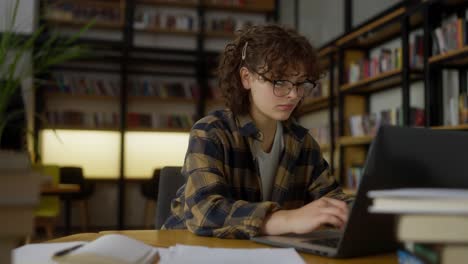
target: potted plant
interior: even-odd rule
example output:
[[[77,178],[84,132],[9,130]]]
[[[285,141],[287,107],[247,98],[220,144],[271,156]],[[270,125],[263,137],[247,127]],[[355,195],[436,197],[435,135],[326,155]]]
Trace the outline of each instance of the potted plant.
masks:
[[[20,35],[15,33],[14,27],[18,12],[19,0],[16,0],[11,14],[11,19],[8,24],[5,31],[0,33],[0,134],[0,140],[2,139],[6,126],[14,120],[19,118],[24,115],[24,111],[8,111],[8,108],[21,92],[21,81],[30,78],[36,81],[35,77],[45,73],[52,66],[84,56],[87,52],[87,47],[74,43],[91,25],[91,22],[76,34],[68,38],[61,38],[57,33],[44,37],[45,25],[39,27],[28,36]],[[27,54],[31,54],[31,63],[32,67],[25,67],[21,65],[22,61]]]
[[[25,113],[24,109],[10,110],[11,106],[21,93],[21,81],[30,78],[37,84],[36,76],[43,74],[52,66],[84,56],[88,50],[85,46],[76,44],[76,40],[91,26],[92,22],[83,27],[79,32],[68,38],[61,38],[57,33],[46,36],[44,25],[40,26],[29,35],[21,35],[16,33],[14,27],[18,12],[19,0],[14,0],[12,11],[7,14],[0,14],[6,17],[10,16],[7,21],[6,30],[0,33],[0,143],[6,127],[15,120],[24,118]],[[29,153],[24,149],[17,151],[5,150],[0,147],[0,218],[6,217],[12,226],[0,227],[0,263],[10,263],[10,252],[15,243],[14,239],[27,235],[32,231],[34,204],[38,202],[39,192],[39,177],[32,173]],[[30,67],[24,67],[24,57],[29,54],[30,59]]]

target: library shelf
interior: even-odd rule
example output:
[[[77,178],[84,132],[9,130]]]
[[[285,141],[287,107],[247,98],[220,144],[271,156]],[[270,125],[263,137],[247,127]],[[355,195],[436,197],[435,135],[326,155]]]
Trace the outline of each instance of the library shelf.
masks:
[[[304,99],[304,101],[298,110],[298,114],[299,116],[310,113],[326,109],[330,106],[329,105],[330,100],[328,96],[325,97],[307,98]]]
[[[320,58],[324,58],[328,55],[336,51],[336,48],[333,46],[328,46],[326,47],[325,47],[321,49],[317,52],[317,56]]]
[[[394,11],[376,20],[358,28],[354,31],[337,40],[336,44],[339,46],[350,46],[364,48],[370,48],[384,42],[398,37],[402,30],[402,26],[398,19],[405,15],[408,10],[404,7],[400,7]],[[416,13],[409,16],[409,24],[411,28],[415,28],[421,26],[423,22],[423,17],[420,13]]]
[[[129,102],[139,102],[146,101],[164,103],[182,103],[187,104],[191,103],[194,104],[197,102],[196,99],[192,98],[178,97],[169,97],[149,96],[129,96],[128,98]]]
[[[453,50],[440,54],[432,56],[429,59],[429,63],[432,64],[456,65],[466,65],[468,62],[468,46],[464,46],[464,47],[459,49]]]
[[[349,146],[366,145],[370,144],[374,138],[373,136],[344,136],[338,138],[337,143],[341,146]]]
[[[45,95],[48,99],[63,100],[82,100],[103,101],[115,101],[117,102],[119,98],[118,96],[105,95],[87,94],[66,93],[64,92],[46,92]]]
[[[468,130],[468,124],[460,124],[462,125],[450,126],[435,126],[431,127],[432,129],[443,130]]]
[[[188,133],[190,132],[190,128],[158,128],[140,127],[128,127],[126,130],[126,132],[158,132],[177,133]]]
[[[246,5],[234,5],[218,4],[210,3],[205,1],[202,6],[207,10],[220,11],[240,12],[245,13],[266,13],[273,12],[275,7],[273,6],[275,5],[264,5],[263,1],[249,1],[250,4]]]
[[[344,93],[352,93],[363,94],[375,92],[395,87],[402,84],[402,69],[397,69],[382,73],[372,77],[363,79],[353,83],[345,84],[340,87],[340,91]],[[417,81],[423,79],[423,75],[421,70],[410,70],[410,81]]]
[[[199,6],[198,1],[178,1],[158,0],[137,0],[135,4],[142,5],[147,5],[162,6],[166,7],[183,8],[195,8]]]
[[[100,7],[124,7],[125,5],[125,0],[80,0],[79,3],[76,1],[78,4],[83,4],[95,6]]]
[[[189,36],[196,36],[198,35],[198,31],[192,30],[171,29],[166,28],[144,28],[140,29],[135,29],[136,32],[144,33],[148,33],[165,34],[170,35]]]
[[[337,60],[337,56],[336,49],[334,46],[328,46],[319,50],[317,54],[318,60],[318,62],[322,70],[328,70],[331,63],[330,55],[334,53],[334,58],[335,62]]]
[[[90,23],[88,22],[73,20],[62,20],[47,18],[45,23],[46,23],[51,26],[59,26],[77,28],[81,28],[86,25]],[[121,22],[115,23],[117,22],[107,22],[99,21],[93,24],[92,24],[90,28],[93,29],[107,29],[120,30],[123,28],[123,24]]]
[[[359,41],[358,38],[368,33],[376,30],[384,26],[400,17],[405,14],[406,8],[404,7],[400,7],[394,11],[374,21],[356,29],[356,30],[344,36],[336,41],[336,45],[341,46],[348,45],[354,42],[356,42],[352,44],[358,44]],[[383,39],[387,39],[394,35],[398,33],[398,31],[392,30],[383,30],[378,34],[374,37],[380,41]],[[365,46],[373,45],[374,41],[370,42],[366,40]]]
[[[215,31],[207,31],[205,34],[206,37],[209,38],[234,38],[235,36],[234,32]]]
[[[274,11],[274,5],[266,5],[263,3],[253,1],[246,5],[232,5],[211,3],[208,1],[179,1],[157,0],[137,0],[135,4],[144,5],[163,6],[167,7],[182,8],[194,8],[201,7],[206,10],[219,11],[241,12],[244,13],[266,13]]]
[[[113,126],[91,127],[89,127],[81,125],[48,125],[43,128],[43,129],[60,130],[70,130],[89,131],[107,131],[118,132],[120,128]]]

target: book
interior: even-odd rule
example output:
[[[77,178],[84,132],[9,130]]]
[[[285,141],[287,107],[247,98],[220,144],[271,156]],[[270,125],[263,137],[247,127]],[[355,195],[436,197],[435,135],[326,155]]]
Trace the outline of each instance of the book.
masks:
[[[462,242],[464,243],[468,242],[468,216],[450,215],[401,215],[398,217],[397,230],[397,236],[399,240],[426,243],[433,242],[437,243],[442,242],[458,243]]]
[[[28,235],[32,233],[33,229],[34,211],[35,207],[31,205],[22,205],[8,206],[0,205],[0,239],[4,239],[8,237],[19,237]]]
[[[76,263],[101,264],[111,263],[118,264],[138,264],[155,263],[155,262],[159,256],[157,249],[144,243],[126,236],[118,234],[108,234],[100,237],[92,242],[80,244],[55,252],[55,253],[52,259],[58,263],[63,263],[72,264]]]
[[[373,205],[368,209],[372,212],[387,213],[400,213],[423,214],[449,214],[468,215],[468,190],[458,189],[453,189],[409,188],[404,188],[402,189],[387,190],[369,191],[368,196],[373,199]]]
[[[468,258],[468,245],[450,244],[424,244],[414,243],[406,247],[406,249],[413,254],[418,257],[425,260],[425,263],[432,264],[441,264],[460,263],[464,263]]]
[[[400,264],[425,264],[425,262],[410,252],[405,250],[399,249],[401,250],[397,250],[397,254],[398,262]]]

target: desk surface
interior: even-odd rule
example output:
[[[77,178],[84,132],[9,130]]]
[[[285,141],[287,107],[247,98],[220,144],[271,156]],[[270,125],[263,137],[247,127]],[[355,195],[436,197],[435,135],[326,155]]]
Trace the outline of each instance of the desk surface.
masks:
[[[56,185],[49,185],[41,187],[41,194],[44,195],[52,195],[67,194],[76,193],[80,192],[80,185],[78,184],[58,184]]]
[[[52,242],[86,241],[91,241],[104,234],[123,234],[141,241],[153,246],[160,247],[168,247],[173,246],[176,244],[197,245],[211,247],[240,248],[264,248],[269,246],[260,244],[247,240],[223,239],[197,236],[186,230],[129,230],[127,231],[105,231],[98,233],[85,233],[73,235],[49,241]],[[395,254],[372,256],[362,258],[342,259],[334,259],[317,256],[309,254],[301,253],[306,263],[323,264],[382,264],[398,263],[397,259]]]

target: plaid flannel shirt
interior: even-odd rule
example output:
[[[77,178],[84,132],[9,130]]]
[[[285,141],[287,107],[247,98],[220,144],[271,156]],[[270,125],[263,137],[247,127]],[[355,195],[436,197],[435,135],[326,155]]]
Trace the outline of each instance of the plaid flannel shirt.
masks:
[[[172,201],[171,208],[172,213],[164,224],[163,229],[188,229],[198,235],[228,238],[248,238],[258,235],[265,217],[269,214],[281,209],[295,209],[323,196],[349,201],[349,197],[345,195],[329,171],[329,165],[323,158],[318,144],[306,130],[290,119],[283,122],[284,149],[281,155],[270,201],[262,201],[261,181],[256,160],[251,151],[255,139],[262,140],[262,135],[249,116],[236,117],[230,110],[219,110],[197,121],[191,131],[188,150],[182,172],[188,181],[177,191],[177,198]]]

